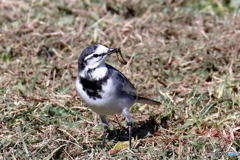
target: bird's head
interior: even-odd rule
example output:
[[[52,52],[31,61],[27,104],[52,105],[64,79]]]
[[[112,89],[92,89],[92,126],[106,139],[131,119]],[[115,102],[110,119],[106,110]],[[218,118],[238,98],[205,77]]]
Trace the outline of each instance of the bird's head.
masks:
[[[96,68],[102,64],[104,63],[105,58],[109,55],[113,53],[115,53],[119,51],[119,48],[109,48],[104,46],[100,44],[96,44],[88,47],[83,50],[79,58],[78,63],[79,66],[78,67],[79,71],[84,70],[87,66],[87,69],[92,69]]]

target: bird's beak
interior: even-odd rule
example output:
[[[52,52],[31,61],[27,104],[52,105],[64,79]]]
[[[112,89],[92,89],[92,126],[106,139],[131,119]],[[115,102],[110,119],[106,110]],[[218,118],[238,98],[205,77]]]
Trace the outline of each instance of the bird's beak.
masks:
[[[118,53],[120,49],[121,48],[109,48],[108,51],[108,55],[115,53]]]

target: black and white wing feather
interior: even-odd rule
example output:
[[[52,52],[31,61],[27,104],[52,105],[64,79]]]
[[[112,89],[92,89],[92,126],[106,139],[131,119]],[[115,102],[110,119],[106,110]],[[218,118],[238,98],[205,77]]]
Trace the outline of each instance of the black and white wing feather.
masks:
[[[124,93],[125,94],[131,95],[132,96],[137,97],[137,92],[134,86],[133,85],[123,74],[113,67],[107,64],[105,65],[107,66],[112,77],[116,80],[118,80],[118,82],[116,83],[117,90],[121,91],[120,94]]]

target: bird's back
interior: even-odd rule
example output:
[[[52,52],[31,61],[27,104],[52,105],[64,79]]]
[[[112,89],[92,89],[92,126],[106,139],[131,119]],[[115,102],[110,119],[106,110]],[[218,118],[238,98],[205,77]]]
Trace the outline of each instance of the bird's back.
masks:
[[[111,74],[111,76],[114,80],[116,84],[115,84],[117,88],[117,89],[119,92],[119,94],[128,94],[135,97],[137,96],[137,92],[135,88],[131,82],[119,71],[110,65],[108,64],[106,64],[106,66],[108,69],[109,74]]]

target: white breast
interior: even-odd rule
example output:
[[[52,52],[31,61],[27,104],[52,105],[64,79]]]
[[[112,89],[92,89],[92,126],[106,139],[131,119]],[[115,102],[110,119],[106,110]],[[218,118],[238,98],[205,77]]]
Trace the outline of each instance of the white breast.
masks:
[[[77,78],[75,82],[76,89],[80,96],[83,100],[88,106],[91,109],[95,112],[101,115],[109,115],[118,114],[122,112],[123,108],[127,107],[131,107],[129,106],[124,105],[124,103],[120,103],[122,102],[114,96],[117,94],[114,92],[116,92],[114,84],[111,78],[109,79],[108,80],[106,85],[105,86],[104,84],[102,89],[104,92],[100,94],[102,98],[99,98],[95,100],[89,97],[85,91],[84,92],[83,87],[81,83],[79,83],[79,78]]]
[[[78,77],[75,82],[76,88],[77,91],[83,100],[88,106],[90,108],[95,112],[101,115],[111,115],[121,113],[124,108],[129,108],[135,101],[134,97],[130,96],[132,95],[122,94],[122,91],[116,90],[119,89],[119,88],[113,78],[111,77],[105,82],[107,83],[102,84],[102,91],[98,93],[100,94],[100,99],[99,97],[95,98],[91,98],[83,89],[83,87],[80,81],[79,77]],[[108,74],[108,69],[105,64],[104,64],[92,71],[90,77],[96,80],[103,78]],[[85,74],[81,73],[80,75],[84,74],[83,78],[84,77],[86,76],[84,75],[88,73],[86,71]]]

